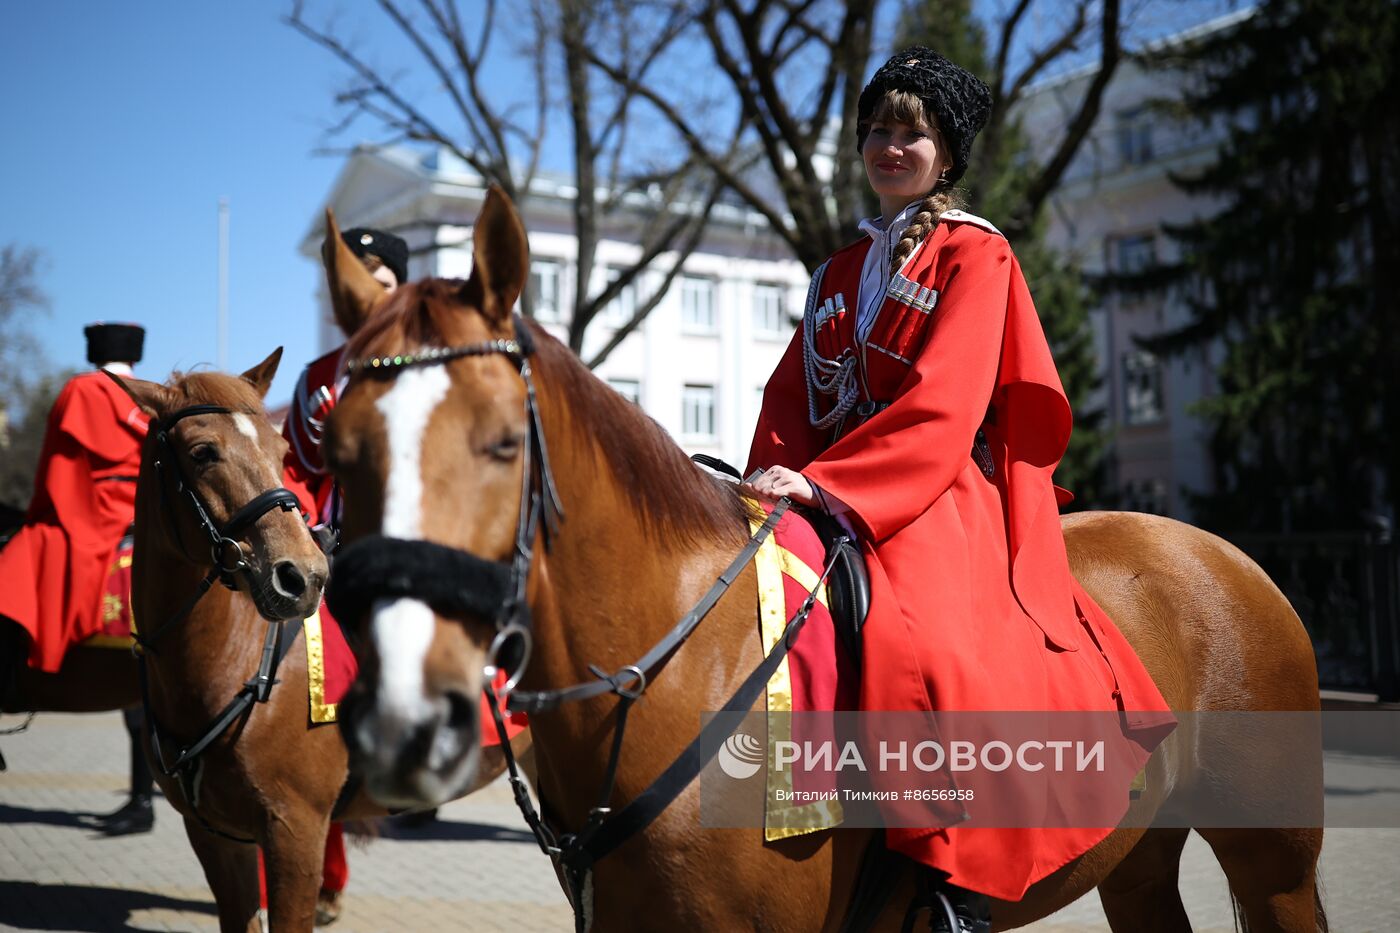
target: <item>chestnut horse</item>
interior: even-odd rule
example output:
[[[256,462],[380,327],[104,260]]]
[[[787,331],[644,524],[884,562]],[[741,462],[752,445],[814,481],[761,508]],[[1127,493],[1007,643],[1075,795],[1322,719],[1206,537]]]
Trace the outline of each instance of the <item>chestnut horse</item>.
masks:
[[[697,470],[656,424],[589,373],[567,349],[531,324],[518,342],[512,310],[528,274],[525,232],[508,200],[493,189],[474,227],[474,268],[469,281],[428,280],[399,290],[351,344],[352,377],[326,429],[327,462],[347,491],[346,540],[478,570],[475,586],[512,593],[500,580],[508,566],[527,566],[534,645],[519,686],[531,692],[599,681],[588,665],[623,672],[662,640],[743,547],[750,532],[740,495]],[[1311,644],[1295,613],[1261,570],[1231,545],[1185,524],[1145,515],[1097,512],[1064,520],[1073,571],[1131,641],[1174,710],[1318,710],[1319,698]],[[698,782],[694,782],[655,819],[573,880],[592,929],[833,930],[841,927],[872,830],[836,830],[765,844],[761,830],[705,830],[700,826]],[[395,803],[431,803],[455,793],[471,777],[485,665],[499,662],[495,610],[438,587],[433,594],[395,591],[352,620],[368,655],[342,726],[372,791]],[[755,571],[749,566],[684,644],[646,671],[645,701],[632,705],[622,755],[610,760],[620,698],[610,691],[531,716],[547,822],[556,834],[583,830],[612,764],[617,766],[608,805],[615,810],[635,800],[694,738],[702,710],[719,710],[761,661]],[[1147,788],[1119,827],[1083,855],[1034,884],[1020,902],[993,902],[994,927],[1005,930],[1043,918],[1097,887],[1114,930],[1189,930],[1177,887],[1177,864],[1189,829],[1147,828],[1154,814],[1205,793],[1254,813],[1290,796],[1321,800],[1321,777],[1311,771],[1289,787],[1287,765],[1266,749],[1239,756],[1196,746],[1181,728],[1149,762]],[[1327,926],[1314,876],[1322,840],[1321,829],[1203,829],[1249,930],[1299,933]],[[565,518],[549,538],[522,501],[546,502],[551,471]],[[879,929],[898,929],[915,888],[907,870],[877,920]],[[377,300],[350,262],[340,263],[338,295]],[[436,579],[409,571],[399,577],[429,589]],[[628,674],[617,692],[640,685]]]
[[[281,348],[240,377],[217,373],[190,374],[163,385],[120,377],[123,388],[152,418],[138,482],[132,590],[135,616],[141,620],[148,688],[148,715],[160,746],[150,750],[156,778],[168,800],[179,810],[218,906],[221,931],[260,930],[256,842],[266,859],[269,924],[277,931],[310,931],[313,923],[329,820],[381,817],[390,811],[349,787],[346,748],[336,728],[313,728],[309,714],[307,654],[296,622],[316,611],[329,567],[281,480],[286,441],[268,420],[262,402],[280,361]],[[263,701],[251,701],[221,728],[216,725],[232,699],[253,686],[273,638],[277,660]],[[245,565],[226,577],[230,586],[211,585],[210,531],[238,543],[220,545],[225,566]],[[182,751],[208,734],[214,739],[184,770],[174,766]],[[483,769],[482,784],[500,774],[505,765],[498,751]],[[529,747],[524,734],[514,743],[517,753]]]

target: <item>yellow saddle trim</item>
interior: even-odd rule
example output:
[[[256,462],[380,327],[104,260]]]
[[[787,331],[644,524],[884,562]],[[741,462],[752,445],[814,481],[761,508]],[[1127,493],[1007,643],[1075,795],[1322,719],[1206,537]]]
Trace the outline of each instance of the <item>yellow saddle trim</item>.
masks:
[[[304,620],[303,626],[307,653],[308,680],[311,722],[316,723],[328,723],[337,721],[338,704],[325,702],[325,682],[324,649],[321,619],[318,608],[312,615]]]
[[[778,544],[775,536],[770,535],[761,544],[755,557],[759,598],[760,630],[762,647],[765,653],[771,651],[782,636],[787,623],[787,610],[783,581],[785,573],[809,591],[817,586],[819,574]],[[792,791],[791,771],[778,772],[769,768],[767,776],[768,786],[765,801],[765,841],[779,840],[835,827],[843,821],[843,812],[839,801],[819,801],[802,805],[777,801],[777,790]],[[789,664],[785,656],[766,686],[767,712],[781,715],[768,717],[768,762],[775,761],[776,742],[791,740],[792,685]],[[826,587],[818,592],[818,601],[824,606],[828,605]],[[763,522],[751,520],[751,530],[755,531]]]

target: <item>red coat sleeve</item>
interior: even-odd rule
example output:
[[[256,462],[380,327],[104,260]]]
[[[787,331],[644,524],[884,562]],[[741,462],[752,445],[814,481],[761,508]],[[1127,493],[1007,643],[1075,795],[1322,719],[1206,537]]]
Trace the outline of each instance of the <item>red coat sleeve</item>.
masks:
[[[799,470],[819,454],[830,432],[820,431],[812,426],[808,417],[808,398],[803,356],[803,324],[799,325],[787,349],[765,386],[762,405],[745,473],[746,477],[754,472],[777,464]]]
[[[969,462],[969,453],[992,396],[996,380],[1015,264],[1005,239],[966,226],[953,234],[945,245],[949,274],[938,302],[925,344],[890,407],[844,436],[801,470],[809,479],[844,502],[874,541],[884,540],[917,518],[948,490]]]
[[[322,483],[328,479],[326,475],[312,472],[303,462],[297,451],[296,442],[292,435],[293,419],[304,418],[299,402],[294,399],[283,425],[283,435],[288,444],[288,450],[284,457],[283,486],[293,492],[298,498],[302,511],[306,514],[312,516],[313,521],[319,521],[318,508],[320,488]]]

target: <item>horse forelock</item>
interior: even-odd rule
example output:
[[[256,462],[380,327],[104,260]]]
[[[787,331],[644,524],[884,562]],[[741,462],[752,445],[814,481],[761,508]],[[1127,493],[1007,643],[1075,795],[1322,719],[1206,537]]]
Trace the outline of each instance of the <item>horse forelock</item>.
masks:
[[[198,404],[216,405],[247,414],[262,415],[266,412],[263,399],[249,382],[239,376],[220,372],[205,372],[183,373],[175,372],[168,383],[180,400],[180,407]]]
[[[464,282],[454,279],[430,279],[398,287],[385,304],[374,313],[348,341],[345,356],[346,360],[389,354],[430,346],[445,346],[457,340],[464,323],[460,293]]]

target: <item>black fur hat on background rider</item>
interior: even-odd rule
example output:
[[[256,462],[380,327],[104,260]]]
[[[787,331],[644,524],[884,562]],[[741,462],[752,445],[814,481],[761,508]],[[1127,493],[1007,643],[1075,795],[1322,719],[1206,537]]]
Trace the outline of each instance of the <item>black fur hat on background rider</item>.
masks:
[[[369,256],[375,257],[395,275],[397,286],[407,282],[407,269],[409,253],[407,242],[396,235],[376,229],[359,227],[344,231],[341,235],[346,246],[358,257],[362,260]]]

